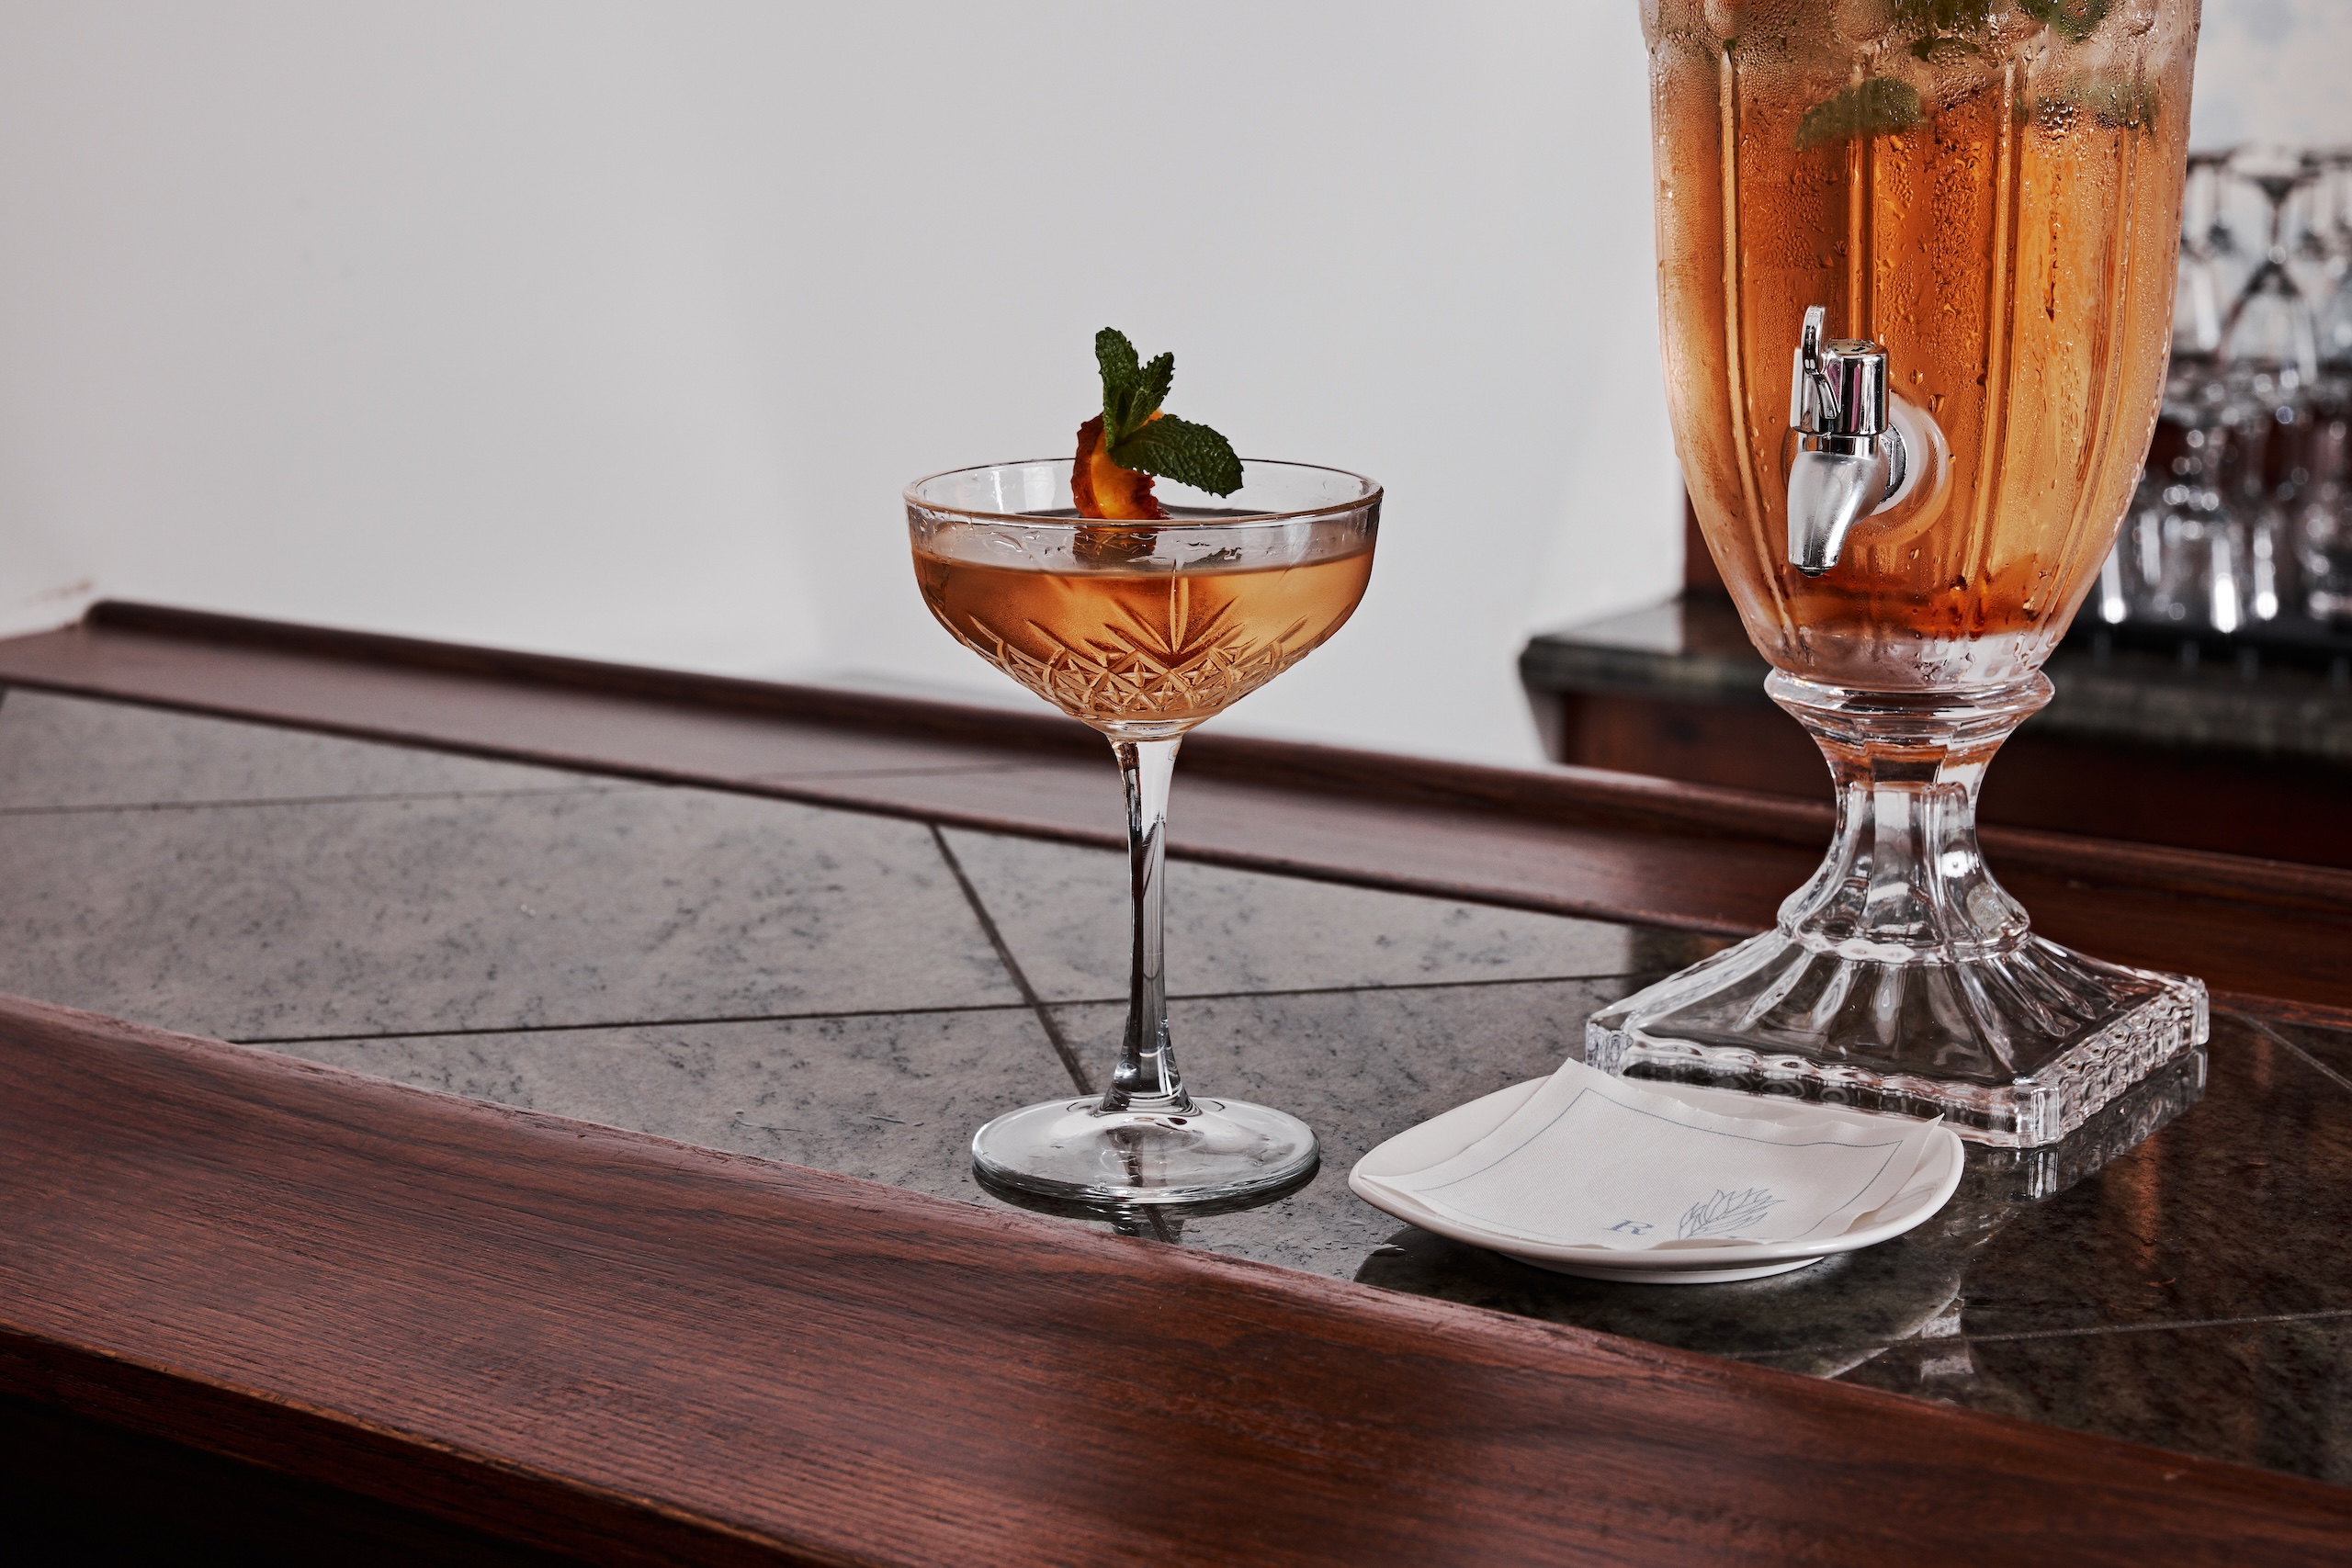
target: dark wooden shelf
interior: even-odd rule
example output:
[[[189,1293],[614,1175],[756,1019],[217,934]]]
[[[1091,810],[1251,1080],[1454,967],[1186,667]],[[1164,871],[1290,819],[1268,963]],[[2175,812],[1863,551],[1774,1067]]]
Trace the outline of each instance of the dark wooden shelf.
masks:
[[[2175,655],[2072,637],[2046,665],[2056,696],[2007,743],[1987,773],[1981,811],[1987,824],[2352,867],[2352,687],[2327,671],[2277,665],[2244,669],[2228,660],[2185,666]],[[1522,680],[1563,761],[1809,800],[1828,799],[1828,777],[1815,747],[1762,693],[1768,666],[1753,648],[1728,597],[1702,591],[1657,605],[1531,638],[1520,660]]]

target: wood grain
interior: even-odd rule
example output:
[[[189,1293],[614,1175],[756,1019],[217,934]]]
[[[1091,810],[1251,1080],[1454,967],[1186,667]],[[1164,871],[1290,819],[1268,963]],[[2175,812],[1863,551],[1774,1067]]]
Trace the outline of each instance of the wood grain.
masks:
[[[362,1078],[297,1061],[0,998],[0,1389],[541,1548],[605,1562],[1365,1564],[2338,1561],[2352,1523],[2351,1491],[1076,1228]]]
[[[100,604],[82,626],[0,643],[0,681],[474,754],[751,793],[1106,846],[1119,844],[1123,813],[1100,737],[1057,716],[627,667],[133,605]],[[1587,769],[1506,770],[1215,733],[1188,739],[1171,825],[1171,852],[1191,859],[1435,896],[1738,936],[1769,926],[1781,900],[1810,874],[1829,834],[1830,812],[1816,803]],[[2013,829],[1986,829],[1987,858],[2048,935],[2104,957],[2202,976],[2217,989],[2322,1008],[2352,1009],[2352,871]]]

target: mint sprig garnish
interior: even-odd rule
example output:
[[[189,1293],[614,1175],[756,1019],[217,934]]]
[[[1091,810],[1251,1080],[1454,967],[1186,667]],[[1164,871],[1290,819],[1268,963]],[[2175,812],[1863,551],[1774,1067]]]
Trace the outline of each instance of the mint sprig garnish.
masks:
[[[2094,77],[2061,82],[2055,89],[2035,98],[2031,110],[2045,127],[2061,127],[2072,114],[2088,113],[2103,127],[2112,130],[2142,130],[2154,127],[2159,112],[2159,93],[2154,85],[2136,79],[2105,79]]]
[[[1971,55],[1982,53],[1996,10],[2009,7],[2051,29],[2066,42],[2080,43],[2095,33],[2112,8],[2113,0],[1888,0],[1897,31],[1919,33],[1908,46],[1911,55],[1932,65],[1950,65]]]
[[[1155,419],[1172,385],[1173,353],[1164,353],[1145,364],[1125,334],[1106,327],[1097,333],[1095,346],[1103,389],[1103,451],[1120,467],[1164,478],[1219,496],[1229,495],[1243,483],[1242,465],[1225,436],[1204,425],[1164,414]]]
[[[1981,33],[1989,26],[1996,0],[1892,0],[1891,9],[1897,25],[1935,34]],[[2097,29],[2111,8],[2113,0],[2017,0],[2016,8],[2072,41],[2080,42]],[[1914,53],[1920,52],[1920,44],[1913,44]]]
[[[1896,78],[1879,75],[1845,89],[1804,113],[1793,143],[1800,152],[1827,141],[1871,137],[1906,130],[1920,123],[1924,117],[1920,95],[1915,87]]]
[[[1893,0],[1891,9],[1898,24],[1943,31],[1981,29],[1988,23],[1993,6],[1992,0]]]
[[[2072,41],[2081,41],[2096,30],[2109,11],[2111,0],[2020,0],[2020,9]]]
[[[1909,46],[1911,53],[1917,58],[1931,64],[1947,63],[1964,57],[1983,53],[1981,45],[1963,39],[1939,35],[1919,39]]]

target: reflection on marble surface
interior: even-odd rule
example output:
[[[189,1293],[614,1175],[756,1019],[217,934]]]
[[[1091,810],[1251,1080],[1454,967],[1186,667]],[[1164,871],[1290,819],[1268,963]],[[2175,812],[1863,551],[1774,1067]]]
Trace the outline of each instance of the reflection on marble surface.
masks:
[[[1033,1013],[1014,1009],[752,1022],[322,1042],[282,1047],[291,1055],[421,1087],[816,1168],[944,1197],[978,1201],[967,1149],[972,1130],[1002,1107],[1050,1089],[1061,1070]]]
[[[2241,1018],[2215,1013],[2206,1097],[2172,1126],[2048,1201],[2022,1206],[1969,1277],[1969,1331],[1993,1333],[2198,1320],[2352,1307],[2352,1253],[2339,1240],[2352,1226],[2352,1098]]]
[[[463,796],[74,814],[66,831],[51,815],[0,815],[0,988],[202,1034],[254,1039],[982,1005],[1021,1000],[926,829],[918,824],[697,790],[645,789],[606,793]]]
[[[1308,1122],[1321,1144],[1321,1167],[1307,1186],[1259,1208],[1186,1219],[1185,1244],[1333,1276],[1348,1277],[1396,1223],[1354,1196],[1346,1187],[1346,1172],[1370,1149],[1405,1128],[1461,1102],[1555,1070],[1569,1050],[1580,1048],[1583,1021],[1593,1009],[1644,982],[1626,980],[1526,982],[1189,999],[1170,1003],[1170,1027],[1180,1066],[1196,1094],[1227,1094],[1280,1108]],[[1094,1003],[1053,1010],[1082,1061],[1109,1060],[1124,1024],[1124,1006]]]
[[[2264,1032],[2306,1060],[2348,1091],[2352,1091],[2352,1031],[2267,1021],[2259,1025]]]
[[[641,787],[620,780],[23,690],[9,690],[0,701],[0,810],[301,799],[341,796]]]
[[[1704,1286],[1649,1285],[1586,1280],[1561,1275],[1387,1220],[1380,1240],[1354,1276],[1360,1282],[1697,1350],[1756,1359],[1817,1376],[1835,1376],[1889,1344],[1920,1333],[1950,1315],[1972,1245],[1944,1230],[1940,1214],[1917,1232],[1795,1271],[1764,1279]]]
[[[1706,938],[1682,937],[1674,953],[1658,953],[1656,934],[1642,945],[1628,927],[1178,862],[1168,870],[1167,950],[1171,993],[1192,995],[1620,975],[1643,967],[1671,970],[1722,945]],[[1128,887],[1124,855],[1112,852],[952,829],[946,837],[1033,987],[1048,1002],[1124,997],[1127,982]]]
[[[2182,1059],[2108,1109],[2063,1144],[2041,1152],[1970,1147],[1961,1185],[1942,1209],[1920,1226],[1884,1243],[1767,1279],[1709,1286],[1634,1285],[1570,1279],[1405,1226],[1363,1265],[1359,1280],[1721,1354],[1770,1358],[1789,1369],[1828,1377],[1864,1361],[1886,1345],[1922,1334],[1958,1333],[1963,1282],[2004,1228],[2035,1202],[2051,1170],[2063,1168],[2079,1182],[2193,1106],[2206,1079],[2200,1055]]]
[[[2352,1253],[2341,1242],[2352,1222],[2352,1095],[2246,1019],[2217,1012],[2202,1097],[2160,1077],[2054,1151],[2055,1166],[1973,1145],[1964,1181],[1948,1207],[1917,1231],[1860,1253],[1774,1279],[1709,1287],[1644,1287],[1568,1280],[1408,1228],[1394,1231],[1356,1276],[1363,1281],[1624,1335],[2331,1480],[2352,1480]]]
[[[1321,1172],[1316,1168],[1272,1190],[1192,1204],[1114,1204],[1069,1199],[1023,1190],[1000,1182],[975,1166],[974,1178],[981,1191],[1009,1206],[1058,1218],[1101,1224],[1115,1235],[1171,1244],[1185,1242],[1188,1228],[1196,1230],[1202,1221],[1265,1207],[1288,1198],[1312,1184]]]
[[[2200,1045],[2180,1055],[2101,1109],[2091,1120],[2057,1144],[2030,1148],[1984,1149],[1981,1152],[1988,1168],[2001,1173],[2008,1197],[2017,1201],[2051,1199],[2139,1147],[2149,1137],[2180,1117],[2202,1099],[2210,1077],[2209,1053]]]
[[[213,721],[13,694],[0,704],[0,987],[199,1033],[279,1041],[281,1049],[384,1077],[982,1203],[967,1138],[989,1117],[1069,1088],[1044,1026],[1049,1019],[1094,1072],[1109,1064],[1125,1011],[1125,946],[1124,876],[1116,855],[975,833],[947,834],[984,909],[1046,1004],[1029,1007],[926,825],[710,792],[628,786]],[[1579,1043],[1589,1011],[1705,951],[1703,939],[1178,864],[1171,900],[1178,1056],[1200,1092],[1250,1097],[1304,1115],[1324,1141],[1313,1179],[1260,1207],[1086,1223],[1329,1275],[2352,1483],[2352,1031],[2216,1014],[2201,1099],[2179,1068],[2052,1152],[1973,1151],[1960,1193],[1928,1224],[1882,1246],[1768,1280],[1693,1288],[1621,1284],[1561,1277],[1398,1225],[1346,1190],[1347,1168],[1396,1132],[1498,1088],[1548,1073]]]
[[[2001,1337],[1928,1337],[1877,1352],[1846,1374],[1846,1381],[2190,1453],[2352,1485],[2352,1309],[2308,1317],[2154,1329]]]

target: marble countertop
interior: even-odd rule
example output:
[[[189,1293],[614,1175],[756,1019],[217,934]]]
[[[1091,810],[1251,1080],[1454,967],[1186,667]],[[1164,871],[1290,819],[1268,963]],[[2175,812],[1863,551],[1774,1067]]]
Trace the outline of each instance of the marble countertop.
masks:
[[[719,792],[648,785],[18,691],[0,703],[0,988],[466,1095],[823,1168],[983,1205],[965,1147],[980,1121],[1107,1071],[1124,1010],[1125,870],[1114,853]],[[2219,1011],[2203,1083],[2165,1079],[2056,1150],[2021,1156],[1973,1149],[1961,1195],[1927,1227],[1869,1251],[1770,1280],[1713,1287],[1634,1287],[1556,1277],[1399,1225],[1348,1193],[1344,1172],[1372,1145],[1435,1112],[1551,1068],[1578,1046],[1589,1011],[1707,951],[1709,938],[1177,863],[1170,872],[1171,1017],[1188,1078],[1303,1114],[1324,1138],[1325,1166],[1310,1184],[1261,1208],[1114,1223],[1161,1240],[2346,1483],[2352,1469],[2352,1032]]]
[[[2027,722],[2042,734],[2352,764],[2352,677],[2340,663],[2328,672],[2278,665],[2210,660],[2185,665],[2179,657],[2071,637],[2044,666],[2055,690],[2051,705]],[[1750,644],[1729,600],[1705,594],[1683,598],[1532,637],[1521,656],[1521,677],[1532,691],[1608,694],[1763,705],[1762,682],[1769,667]]]

